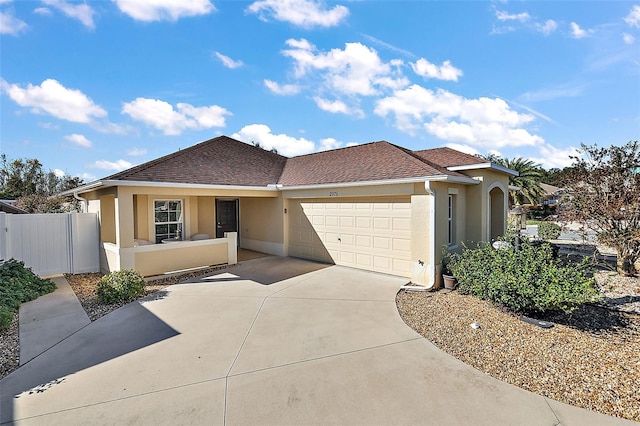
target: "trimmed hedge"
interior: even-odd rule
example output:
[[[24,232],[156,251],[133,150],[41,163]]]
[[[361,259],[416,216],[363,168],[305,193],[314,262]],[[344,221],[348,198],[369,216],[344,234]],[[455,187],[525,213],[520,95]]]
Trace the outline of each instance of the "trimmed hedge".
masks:
[[[475,249],[465,248],[462,253],[452,253],[448,266],[457,278],[460,291],[505,307],[515,313],[538,314],[553,311],[571,312],[580,304],[597,300],[598,293],[595,287],[595,280],[589,277],[588,258],[579,263],[564,264],[555,257],[551,245],[547,243],[532,244],[525,238],[521,243],[518,252],[512,247],[504,249],[495,249],[489,244],[480,245]]]
[[[538,226],[538,236],[543,239],[548,240],[556,239],[560,236],[561,232],[561,227],[555,223],[551,222],[541,222]]]
[[[100,302],[108,304],[131,301],[144,294],[145,280],[136,270],[121,270],[109,274],[102,277],[97,286],[97,295]]]
[[[24,262],[12,259],[0,263],[0,329],[6,329],[10,324],[14,314],[19,308],[21,304],[35,299],[42,295],[52,292],[56,289],[55,283],[49,279],[43,279],[33,273],[31,269],[24,266]]]

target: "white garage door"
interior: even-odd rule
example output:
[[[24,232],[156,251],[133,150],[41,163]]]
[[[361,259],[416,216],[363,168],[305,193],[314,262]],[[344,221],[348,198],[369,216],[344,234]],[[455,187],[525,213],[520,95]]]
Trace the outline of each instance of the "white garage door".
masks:
[[[411,207],[409,198],[348,199],[337,201],[333,199],[303,200],[290,200],[289,232],[289,256],[297,257],[403,276],[408,276],[410,272],[411,240]]]

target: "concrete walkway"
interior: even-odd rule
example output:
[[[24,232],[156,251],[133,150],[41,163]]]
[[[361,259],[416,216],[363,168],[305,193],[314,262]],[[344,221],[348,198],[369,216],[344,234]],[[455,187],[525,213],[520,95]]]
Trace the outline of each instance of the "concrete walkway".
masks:
[[[0,382],[0,423],[27,425],[147,424],[246,425],[322,424],[555,425],[612,425],[635,424],[562,404],[493,379],[441,351],[405,325],[396,311],[395,296],[404,279],[293,259],[269,257],[248,261],[195,282],[173,286],[143,301],[130,304],[86,326],[16,370]]]
[[[52,278],[58,288],[53,292],[21,305],[19,312],[20,336],[20,365],[24,364],[47,350],[89,324],[90,320],[64,276],[57,276]]]

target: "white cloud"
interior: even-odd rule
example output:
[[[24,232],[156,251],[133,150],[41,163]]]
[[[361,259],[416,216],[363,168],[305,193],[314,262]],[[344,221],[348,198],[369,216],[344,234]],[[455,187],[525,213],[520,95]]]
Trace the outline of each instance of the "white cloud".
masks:
[[[313,97],[316,104],[321,110],[326,111],[332,113],[340,113],[348,115],[355,115],[361,117],[365,116],[362,110],[358,108],[350,108],[347,104],[340,100],[331,101],[323,98],[317,97]]]
[[[416,74],[426,78],[433,78],[441,80],[458,81],[458,77],[462,76],[463,72],[459,69],[453,66],[449,60],[444,61],[440,67],[421,57],[416,63],[411,63],[411,67]]]
[[[546,36],[550,35],[553,32],[557,29],[558,25],[556,21],[549,19],[542,24],[542,23],[537,23],[535,24],[535,28]]]
[[[400,54],[409,58],[416,58],[416,55],[409,51],[398,47],[378,39],[370,35],[363,33],[360,34],[368,41],[372,43],[382,47],[393,52]]]
[[[25,107],[31,107],[32,112],[37,113],[46,112],[57,118],[79,123],[88,123],[97,117],[105,117],[107,114],[105,110],[94,102],[79,90],[75,89],[68,89],[61,85],[57,80],[52,79],[48,79],[42,82],[40,86],[34,86],[29,83],[25,89],[15,84],[10,84],[3,80],[0,80],[0,87],[8,94],[11,99],[19,105]]]
[[[93,20],[94,10],[86,3],[79,3],[72,4],[62,0],[41,0],[45,5],[53,7],[59,10],[67,16],[71,18],[79,20],[86,28],[94,29],[95,25]]]
[[[544,168],[548,169],[556,167],[561,169],[569,166],[574,162],[569,156],[581,156],[581,152],[578,148],[572,147],[561,149],[555,147],[547,143],[543,143],[538,149],[541,157],[530,157],[529,159],[536,163],[541,164]]]
[[[271,80],[265,79],[264,82],[265,85],[272,93],[285,96],[298,94],[301,90],[300,86],[296,84],[280,84]]]
[[[280,155],[291,156],[301,155],[313,152],[315,149],[315,144],[311,141],[304,138],[297,138],[283,134],[273,134],[271,130],[267,125],[261,124],[252,124],[243,127],[239,132],[233,134],[231,137],[248,143],[258,143],[264,148],[268,150],[275,148]]]
[[[623,17],[624,20],[629,26],[634,27],[640,27],[640,5],[634,5],[628,15],[624,18]]]
[[[535,91],[526,92],[519,97],[520,100],[527,102],[534,102],[545,101],[563,98],[576,97],[582,95],[585,89],[585,84],[578,84],[572,83],[556,86],[543,88]]]
[[[592,33],[592,30],[586,30],[581,28],[577,23],[573,22],[570,23],[571,31],[571,36],[576,39],[579,39],[584,38],[588,36]]]
[[[446,141],[480,147],[489,147],[537,145],[544,141],[539,136],[531,134],[522,127],[536,118],[529,114],[521,114],[511,109],[504,100],[497,98],[493,99],[484,97],[476,99],[468,99],[441,89],[434,91],[415,85],[405,89],[396,91],[392,96],[380,99],[376,102],[375,113],[381,117],[394,116],[396,128],[411,133],[422,129]]]
[[[65,176],[65,172],[63,170],[59,169],[54,169],[53,172],[57,177],[61,177]]]
[[[290,23],[304,28],[321,27],[332,27],[341,23],[349,15],[349,10],[345,6],[337,5],[331,9],[327,9],[323,1],[305,0],[259,0],[251,4],[247,9],[251,13],[258,14],[259,18],[265,21],[270,17],[276,20]]]
[[[93,146],[92,142],[85,137],[84,135],[78,134],[73,134],[65,136],[65,139],[81,147],[89,148]]]
[[[496,11],[496,16],[498,20],[503,21],[512,21],[525,22],[529,20],[530,19],[530,15],[526,12],[521,13],[517,14],[510,14],[504,11]]]
[[[626,44],[633,44],[635,41],[635,37],[632,35],[627,33],[623,33],[623,40],[625,43]]]
[[[225,116],[232,114],[224,108],[216,105],[201,107],[195,107],[189,104],[183,103],[178,103],[175,110],[171,104],[161,100],[142,98],[138,98],[133,101],[123,104],[122,113],[126,114],[135,120],[143,122],[162,131],[166,135],[178,135],[187,129],[198,130],[216,127],[223,127],[226,125]]]
[[[0,34],[16,35],[25,30],[28,26],[25,22],[13,16],[8,12],[4,11],[0,11]]]
[[[51,15],[52,13],[52,12],[49,8],[45,7],[39,7],[35,9],[34,10],[33,12],[40,15]]]
[[[291,39],[286,42],[291,49],[283,50],[282,54],[293,59],[295,76],[301,78],[317,72],[311,76],[318,76],[326,88],[336,94],[351,96],[359,95],[364,96],[370,96],[378,94],[383,89],[396,89],[407,85],[408,81],[397,68],[401,62],[385,63],[381,60],[376,51],[359,43],[346,43],[344,50],[334,49],[326,53],[318,51],[316,47],[304,39],[297,40]]]
[[[136,20],[147,22],[158,21],[175,21],[181,18],[208,14],[216,10],[213,4],[208,0],[182,0],[178,1],[172,0],[113,0],[121,11]]]
[[[451,143],[446,143],[445,146],[452,149],[472,155],[480,155],[480,151],[479,151],[475,148],[468,145],[463,144]]]
[[[341,142],[340,142],[334,138],[326,138],[320,140],[320,151],[324,151],[328,150],[337,149],[342,147],[345,145]]]
[[[234,60],[229,57],[222,54],[218,52],[214,52],[215,56],[221,61],[224,66],[231,69],[235,69],[243,66],[244,64],[242,61],[238,60],[239,61]]]
[[[123,159],[120,159],[114,162],[106,160],[98,160],[88,166],[91,168],[114,171],[118,172],[133,167],[133,164]]]
[[[132,148],[126,152],[126,155],[131,156],[142,156],[147,154],[147,150],[143,148]]]

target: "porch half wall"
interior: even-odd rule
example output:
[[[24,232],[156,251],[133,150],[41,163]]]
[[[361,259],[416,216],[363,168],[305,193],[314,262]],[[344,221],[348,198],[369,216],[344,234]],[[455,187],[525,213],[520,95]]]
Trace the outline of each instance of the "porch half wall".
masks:
[[[113,243],[103,243],[104,252],[103,263],[103,271],[110,272],[126,269],[134,269],[144,276],[151,276],[215,265],[233,264],[237,263],[237,233],[227,233],[224,238],[210,239],[198,241],[186,241],[126,248],[119,248]]]

